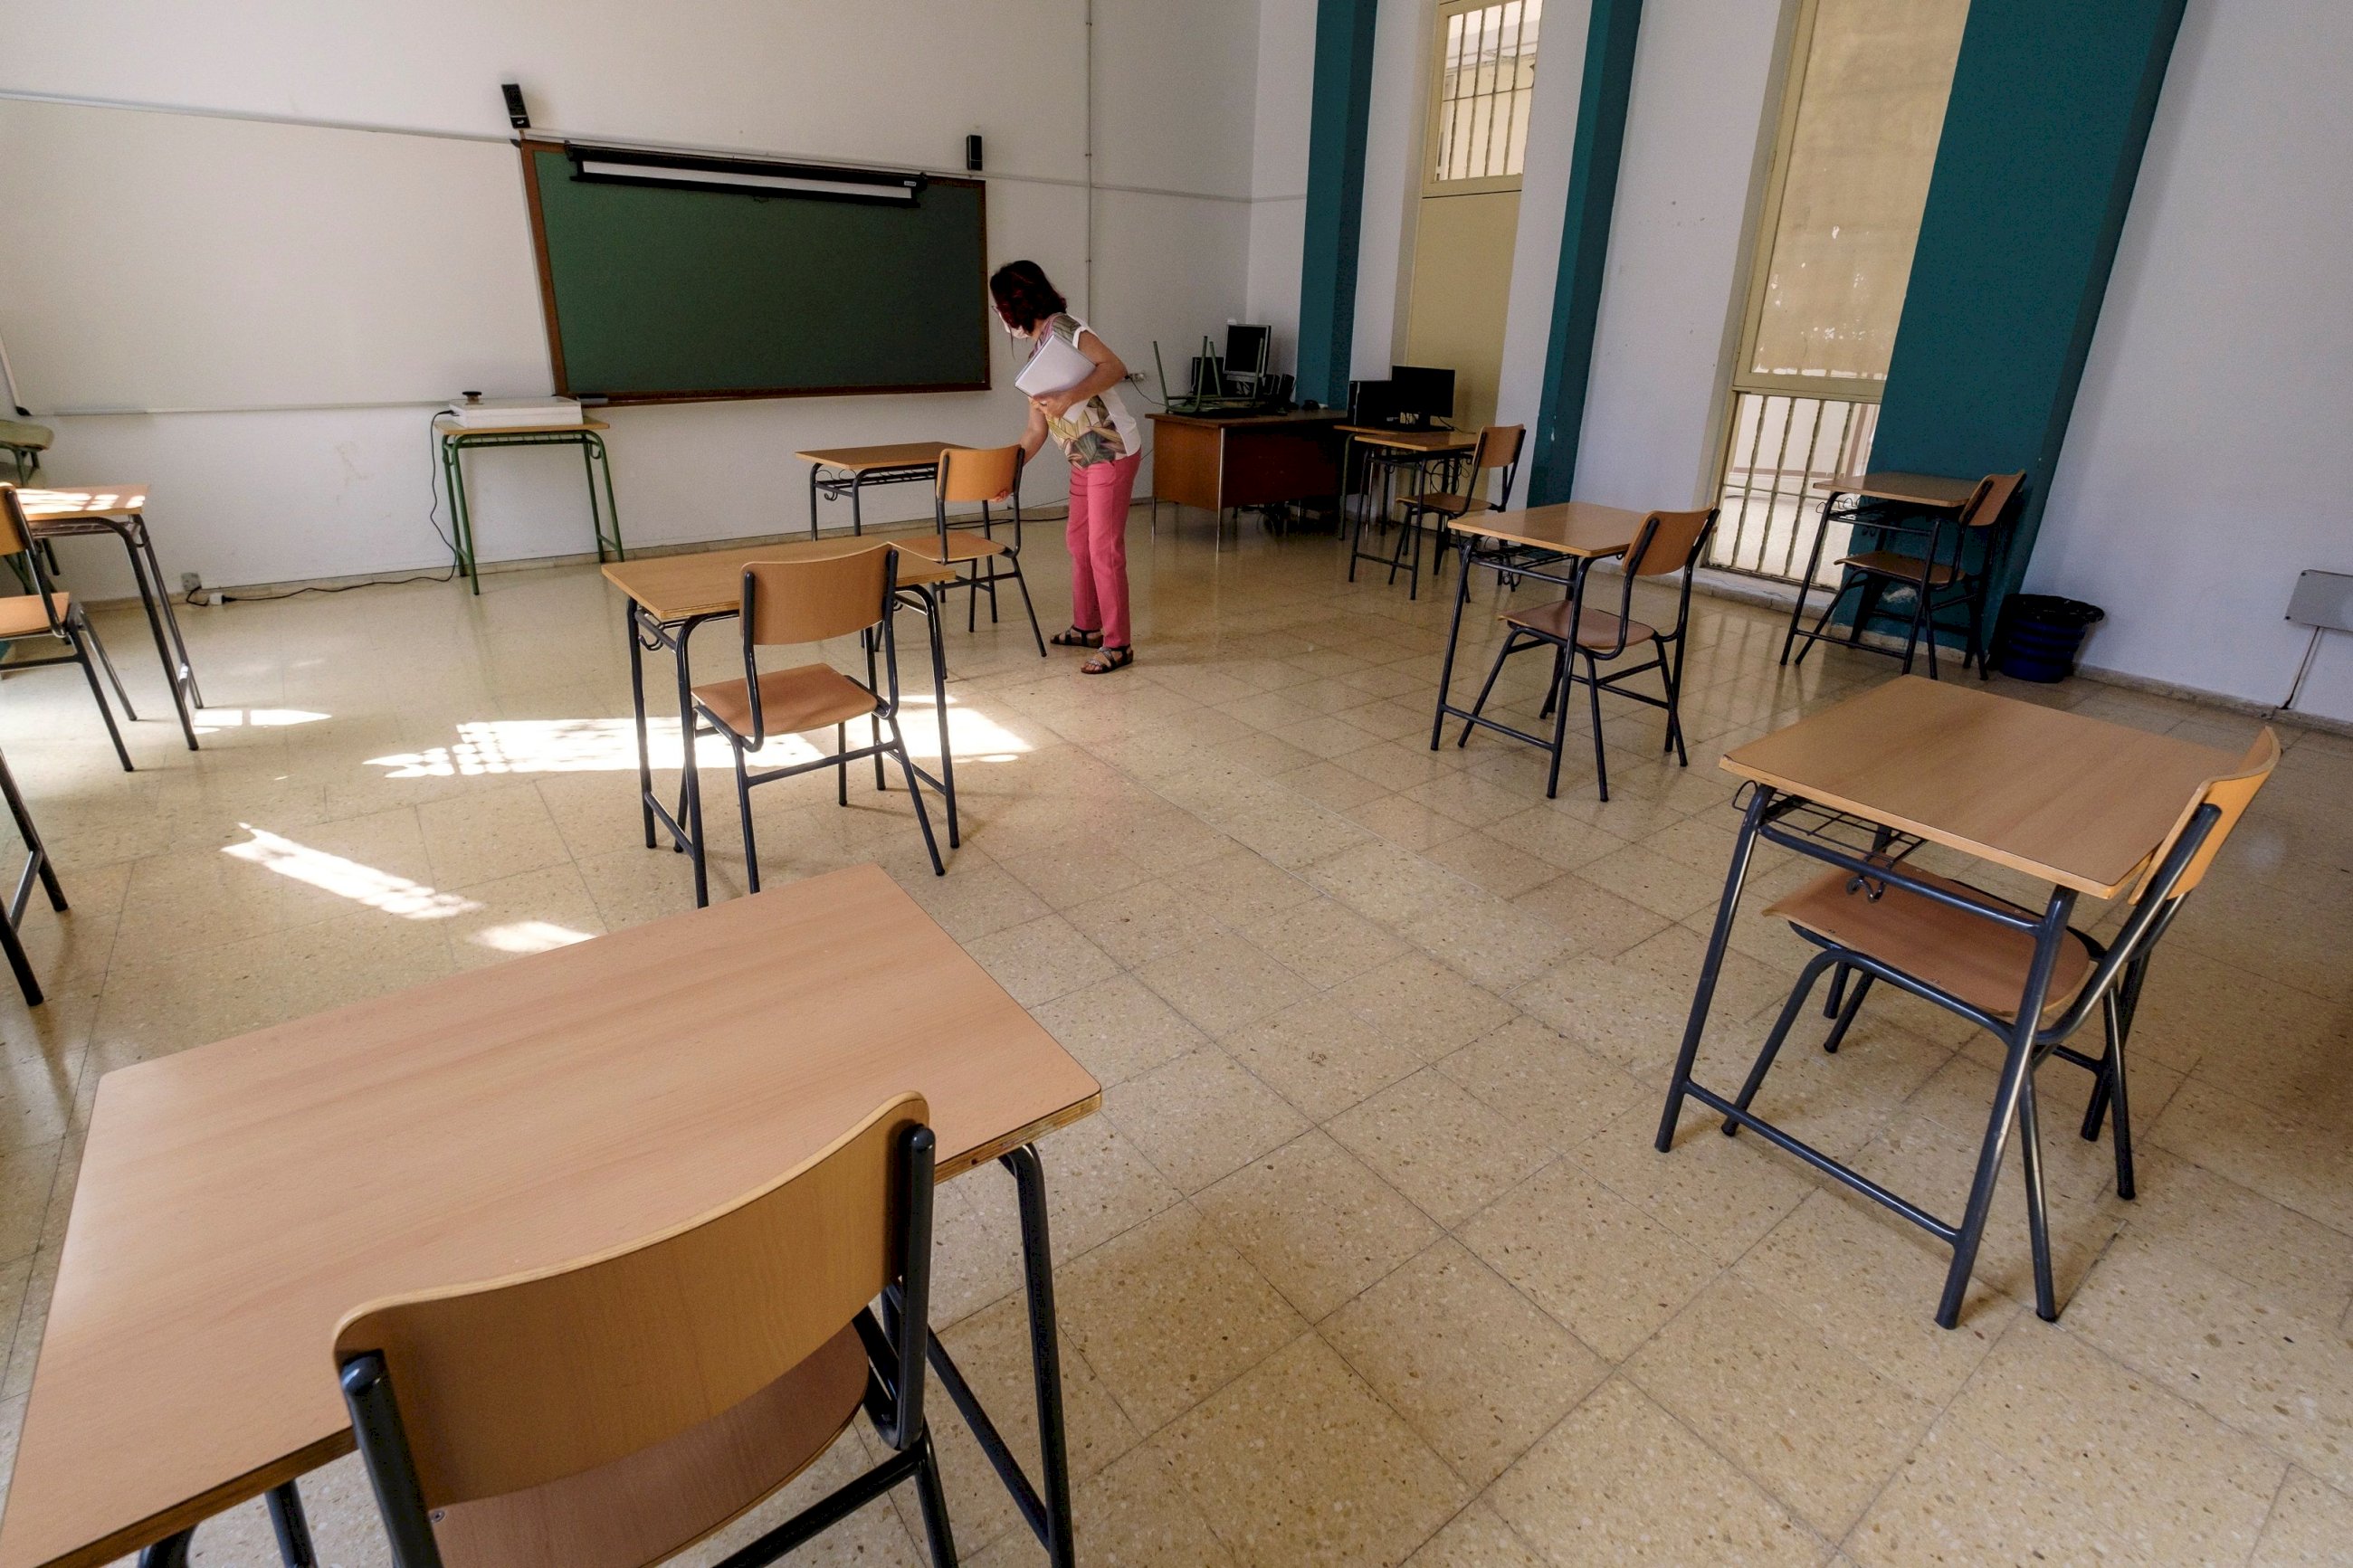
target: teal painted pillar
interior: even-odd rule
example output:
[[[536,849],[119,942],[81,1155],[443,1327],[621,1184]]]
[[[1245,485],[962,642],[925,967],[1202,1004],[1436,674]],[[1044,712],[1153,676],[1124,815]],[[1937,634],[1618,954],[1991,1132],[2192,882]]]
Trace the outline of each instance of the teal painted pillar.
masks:
[[[2185,0],[1971,0],[1873,447],[1872,468],[1968,478],[2024,469],[2030,491],[1992,588],[1997,601],[2021,582],[2055,470]]]
[[[1535,505],[1570,500],[1588,389],[1641,9],[1641,0],[1591,0],[1569,188],[1552,309],[1545,377],[1532,446],[1528,501]]]
[[[1376,0],[1318,0],[1313,79],[1307,193],[1304,210],[1296,381],[1298,397],[1344,406],[1350,375],[1366,148],[1375,37]]]

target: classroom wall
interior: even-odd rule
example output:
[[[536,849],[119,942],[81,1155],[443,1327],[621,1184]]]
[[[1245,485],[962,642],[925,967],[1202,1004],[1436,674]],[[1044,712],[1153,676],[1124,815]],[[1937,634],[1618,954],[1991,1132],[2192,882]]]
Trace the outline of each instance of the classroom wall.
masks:
[[[2097,602],[2110,612],[2085,651],[2094,666],[2269,704],[2284,699],[2310,635],[2281,618],[2297,573],[2306,567],[2353,573],[2353,309],[2352,100],[2344,92],[2346,62],[2353,59],[2353,10],[2337,0],[2272,0],[2262,5],[2192,0],[2182,22],[2026,587]],[[2353,721],[2353,636],[2327,636],[2298,708]]]
[[[991,258],[1034,255],[1132,364],[1148,368],[1152,338],[1181,342],[1243,310],[1250,273],[1257,79],[1257,0],[1095,0],[1095,290],[1087,298],[1087,0],[980,0],[950,8],[910,0],[743,0],[662,9],[609,0],[415,1],[403,6],[319,6],[301,0],[247,0],[235,16],[151,0],[82,0],[72,7],[0,0],[0,92],[385,131],[408,146],[421,135],[503,138],[498,82],[522,80],[537,126],[570,133],[954,170],[970,130],[987,137]],[[427,528],[428,405],[254,410],[250,387],[233,386],[206,412],[58,415],[53,478],[146,481],[166,568],[234,584],[437,565],[447,557]],[[994,393],[718,404],[611,410],[615,477],[628,541],[646,544],[774,531],[806,521],[801,447],[937,436],[968,441],[1010,438],[1021,419],[1010,346],[998,345]],[[576,458],[558,450],[482,454],[474,489],[479,546],[486,561],[579,552],[587,539]],[[87,593],[128,590],[101,550],[69,566]],[[279,171],[227,157],[210,169],[228,188],[269,184]],[[192,236],[191,255],[269,241],[266,233]],[[928,506],[912,489],[887,492],[870,515],[913,515]],[[26,402],[47,411],[36,367],[18,360]],[[527,255],[527,223],[518,185],[505,218]],[[1059,475],[1047,465],[1030,492],[1059,497]],[[491,392],[545,393],[543,357],[534,384],[492,386]],[[185,309],[206,310],[202,277],[192,279]],[[156,237],[157,265],[173,262],[170,237]]]
[[[1549,346],[1551,308],[1559,270],[1591,0],[1554,0],[1544,13],[1536,81],[1532,97],[1497,404],[1496,422],[1534,426],[1539,418]]]
[[[1315,0],[1262,0],[1259,7],[1247,293],[1249,319],[1273,326],[1275,369],[1296,373],[1297,337],[1316,10]]]

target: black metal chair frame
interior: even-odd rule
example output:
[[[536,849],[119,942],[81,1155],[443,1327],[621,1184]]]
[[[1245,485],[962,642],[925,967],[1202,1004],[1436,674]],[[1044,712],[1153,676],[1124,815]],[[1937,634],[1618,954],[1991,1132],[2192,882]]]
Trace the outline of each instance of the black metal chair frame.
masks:
[[[1603,690],[1664,710],[1667,721],[1662,751],[1673,751],[1681,766],[1689,766],[1680,720],[1679,702],[1694,567],[1704,551],[1716,520],[1711,512],[1683,566],[1673,629],[1654,629],[1651,659],[1602,676],[1599,665],[1623,657],[1628,647],[1627,629],[1637,576],[1630,569],[1623,572],[1615,645],[1607,648],[1588,648],[1576,642],[1582,619],[1587,574],[1577,573],[1569,597],[1571,612],[1566,640],[1512,624],[1476,700],[1464,719],[1457,748],[1465,746],[1474,726],[1491,729],[1537,746],[1551,754],[1546,797],[1555,799],[1565,745],[1568,691],[1580,683],[1589,690],[1599,799],[1609,799],[1599,700]],[[1555,720],[1549,741],[1483,716],[1483,709],[1507,658],[1542,645],[1555,649],[1551,688],[1539,716]],[[1648,520],[1631,547],[1619,559],[1623,565],[1641,560],[1659,525],[1655,517]],[[1663,697],[1622,688],[1620,682],[1655,669],[1662,677]],[[1587,671],[1577,674],[1575,659],[1584,658]]]
[[[2094,1072],[2099,1079],[2080,1132],[2095,1142],[2105,1115],[2114,1109],[2119,1196],[2134,1196],[2124,1050],[2150,953],[2179,907],[2174,889],[2222,815],[2211,802],[2198,806],[2112,943],[2103,945],[2070,927],[2075,891],[2056,887],[2042,915],[1986,895],[1916,879],[1885,853],[1890,830],[1841,816],[1847,824],[1873,828],[1873,851],[1862,851],[1782,824],[1796,811],[1821,811],[1800,797],[1753,785],[1655,1141],[1659,1152],[1670,1152],[1684,1099],[1694,1099],[1721,1115],[1726,1137],[1746,1128],[1817,1170],[1926,1230],[1954,1252],[1935,1319],[1942,1328],[1955,1328],[1980,1245],[2011,1127],[2019,1130],[2038,1316],[2056,1321],[2034,1079],[2035,1068],[2054,1055]],[[1836,971],[1829,1010],[1835,1019],[1823,1048],[1835,1052],[1873,981],[1882,981],[1966,1018],[2004,1041],[2007,1052],[1961,1222],[1947,1222],[1760,1117],[1750,1108],[1812,987],[1825,971]],[[1758,837],[1850,872],[1869,888],[1894,886],[2034,938],[2035,949],[2015,1019],[2006,1020],[1868,954],[1800,931],[1823,950],[1802,971],[1737,1095],[1729,1098],[1693,1079],[1693,1067],[1754,847]],[[2063,942],[2081,941],[2092,955],[2092,970],[2057,1019],[2042,1023]],[[2095,1058],[2065,1046],[2097,1007],[2101,1013],[2106,1049]]]
[[[54,542],[58,539],[111,534],[123,545],[189,751],[199,750],[193,712],[205,705],[175,610],[142,513],[134,511],[121,514],[47,523],[33,521],[26,531],[41,549],[54,574],[58,566]]]
[[[697,699],[693,710],[731,744],[746,861],[747,890],[760,892],[760,873],[750,795],[754,787],[830,767],[838,773],[838,804],[848,805],[848,764],[869,756],[874,759],[877,790],[885,790],[882,763],[885,755],[899,763],[935,875],[944,876],[945,870],[897,718],[899,682],[895,638],[888,629],[897,600],[896,550],[885,548],[884,584],[875,623],[860,631],[868,674],[862,687],[874,700],[875,741],[853,750],[847,743],[847,721],[837,723],[835,753],[755,773],[749,768],[748,756],[763,749],[766,741],[755,637],[757,578],[748,566],[743,576],[740,618],[747,700],[753,718],[753,733],[741,735]],[[887,691],[877,677],[878,643],[887,669]],[[696,766],[690,739],[686,767]],[[887,724],[889,740],[880,738]]]
[[[755,1568],[775,1562],[909,1479],[914,1479],[934,1568],[951,1568],[957,1562],[940,1472],[923,1411],[925,1368],[936,1345],[928,1323],[936,1137],[929,1127],[917,1126],[901,1138],[902,1223],[898,1242],[898,1281],[854,1321],[870,1364],[863,1410],[892,1456],[724,1559],[718,1568]],[[401,1422],[394,1380],[380,1354],[353,1356],[339,1371],[359,1450],[385,1522],[396,1568],[441,1568],[442,1561]]]
[[[69,663],[81,666],[123,771],[135,771],[127,748],[99,680],[97,668],[101,666],[128,718],[136,722],[137,717],[118,674],[79,599],[69,601],[66,614],[60,618],[52,596],[56,591],[45,563],[38,542],[34,539],[14,489],[0,489],[0,504],[6,508],[5,522],[23,549],[15,554],[44,611],[47,635],[64,644],[68,652],[37,658],[13,658],[0,668],[0,674]]]
[[[992,625],[998,621],[997,585],[1004,575],[997,567],[1000,560],[1010,563],[1010,576],[1018,585],[1040,658],[1049,657],[1020,563],[1022,542],[1022,512],[1018,489],[1023,462],[1017,456],[1009,507],[1015,539],[998,553],[983,556],[963,563],[969,569],[955,582],[941,584],[940,598],[956,587],[968,589],[967,632],[976,630],[976,602],[984,591],[990,599]],[[944,499],[940,496],[934,482],[935,525],[941,564],[955,569],[947,559],[951,527]],[[989,501],[981,501],[980,533],[993,542],[994,517]],[[938,468],[944,472],[949,458],[944,452]],[[985,577],[979,569],[984,560],[989,567]]]
[[[1418,513],[1428,512],[1435,518],[1431,571],[1434,579],[1442,578],[1452,531],[1451,524],[1456,515],[1439,509],[1408,504],[1408,523],[1419,521]],[[1485,510],[1491,513],[1509,510],[1518,468],[1527,448],[1524,431],[1517,449],[1509,464],[1494,465],[1504,475],[1498,497],[1485,501]],[[1477,465],[1483,449],[1483,429],[1482,446],[1474,448],[1470,459],[1472,467],[1463,493],[1474,496],[1485,469]],[[1417,538],[1413,545],[1413,566],[1418,574],[1420,547]],[[1409,588],[1409,598],[1416,596]]]
[[[1390,567],[1387,584],[1393,587],[1398,571],[1408,564],[1406,552],[1410,541],[1409,600],[1418,599],[1421,528],[1415,509],[1409,509],[1404,520],[1393,520],[1395,475],[1399,468],[1414,469],[1418,494],[1427,484],[1427,473],[1435,467],[1445,476],[1437,482],[1451,489],[1463,466],[1475,460],[1476,443],[1468,447],[1432,451],[1367,447],[1361,461],[1380,466],[1379,507],[1370,519],[1377,536],[1395,525],[1399,531],[1397,543],[1388,553],[1363,551],[1362,542],[1370,507],[1360,507],[1349,523],[1348,582],[1355,582],[1356,563],[1363,560]],[[1472,468],[1468,482],[1475,486],[1480,470]]]
[[[1919,647],[1925,640],[1929,678],[1939,679],[1937,650],[1939,631],[1960,631],[1965,637],[1961,669],[1976,664],[1981,679],[1991,678],[1984,626],[1987,595],[2002,543],[2003,519],[1972,526],[1965,515],[1859,497],[1828,497],[1785,636],[1779,663],[1788,664],[1795,646],[1799,664],[1817,641],[1840,640],[1852,648],[1899,659],[1903,674],[1911,674]],[[1925,541],[1916,577],[1848,563],[1839,584],[1810,630],[1802,626],[1809,593],[1817,574],[1832,510],[1842,498],[1851,503],[1840,515],[1856,527],[1870,527],[1882,534]],[[1901,649],[1862,641],[1867,624],[1873,621],[1902,621],[1907,629]],[[1854,613],[1843,635],[1828,629],[1841,602],[1851,589],[1858,593]],[[1977,531],[1985,533],[1984,558],[1975,573],[1965,569],[1968,538]],[[1909,593],[1910,611],[1883,609],[1881,599],[1890,587]],[[1957,607],[1966,610],[1966,626],[1957,626],[1937,620],[1941,612]],[[1940,589],[1928,579],[1937,565],[1948,566],[1954,577]],[[1948,560],[1942,544],[1948,530],[1953,538]],[[1926,516],[1926,524],[1905,520]]]
[[[69,908],[67,898],[4,756],[0,758],[0,789],[27,852],[5,911],[5,921],[0,923],[0,943],[27,1005],[40,1005],[46,998],[19,935],[19,927],[36,879],[43,888],[54,910],[64,913]]]

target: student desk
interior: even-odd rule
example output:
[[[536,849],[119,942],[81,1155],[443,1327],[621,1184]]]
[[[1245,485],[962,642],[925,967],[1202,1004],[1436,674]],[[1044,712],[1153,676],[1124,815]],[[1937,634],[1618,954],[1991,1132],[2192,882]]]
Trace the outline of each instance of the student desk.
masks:
[[[1216,513],[1217,541],[1221,546],[1223,513],[1229,509],[1318,500],[1338,490],[1340,441],[1334,438],[1345,416],[1335,410],[1298,410],[1280,413],[1221,414],[1151,413],[1154,434],[1154,513],[1162,500]]]
[[[1648,513],[1591,503],[1571,501],[1505,512],[1473,512],[1450,521],[1450,530],[1461,537],[1458,587],[1443,661],[1430,749],[1437,750],[1446,720],[1453,716],[1535,744],[1548,746],[1549,742],[1451,704],[1451,680],[1473,564],[1482,564],[1501,574],[1559,584],[1578,596],[1593,562],[1621,553],[1630,547]],[[1473,548],[1483,538],[1521,551],[1567,561],[1567,575],[1556,575],[1525,559],[1481,559]]]
[[[477,595],[480,590],[470,510],[465,493],[461,457],[465,450],[505,447],[575,445],[582,450],[591,510],[591,523],[599,562],[606,561],[608,546],[614,559],[625,560],[603,432],[610,427],[596,418],[561,425],[467,428],[441,416],[432,422],[451,506],[456,561]],[[603,510],[598,508],[597,479],[601,471],[604,487]]]
[[[1803,637],[1810,643],[1827,634],[1809,634],[1800,627],[1809,592],[1819,575],[1830,521],[1841,496],[1877,502],[1899,513],[1961,512],[1974,496],[1978,481],[1902,471],[1874,471],[1860,475],[1840,474],[1814,481],[1813,489],[1825,492],[1821,514],[1791,616],[1790,630],[1785,637],[1782,656],[1786,662],[1792,644]],[[1878,589],[1867,585],[1852,620],[1848,642],[1860,646],[1860,633],[1878,598]],[[1871,519],[1848,513],[1852,527],[1850,551],[1864,551],[1878,535],[1862,536],[1862,531],[1871,527]]]
[[[852,509],[852,535],[862,533],[860,494],[864,488],[891,484],[934,481],[943,451],[962,448],[957,443],[926,441],[797,452],[795,459],[809,464],[809,525],[812,541],[819,534],[818,500],[820,493],[837,501],[847,494]]]
[[[2046,961],[2063,938],[2077,896],[2113,900],[2133,886],[2203,782],[2239,766],[2236,755],[2147,731],[1922,678],[1900,677],[1725,754],[1720,765],[1752,786],[1656,1137],[1661,1152],[1670,1150],[1683,1098],[1692,1097],[1926,1228],[1955,1250],[1936,1318],[1948,1330],[1956,1325],[2031,1061],[2034,1032],[2043,1015],[2043,980],[2030,979],[2020,1007],[1961,1224],[1939,1221],[1795,1139],[1748,1116],[1745,1105],[1693,1080],[1692,1070],[1757,839],[1850,869],[1873,855],[1894,860],[1926,841],[2052,885],[2032,938]]]
[[[111,533],[123,544],[189,750],[198,750],[192,712],[204,703],[176,617],[173,596],[156,557],[143,515],[148,488],[125,484],[59,489],[20,489],[18,494],[33,542],[45,545],[63,538]]]
[[[188,1533],[203,1520],[275,1488],[289,1512],[293,1479],[353,1448],[331,1353],[336,1323],[354,1307],[393,1294],[561,1265],[647,1237],[731,1201],[810,1156],[890,1095],[913,1089],[927,1097],[943,1181],[997,1159],[1015,1175],[1020,1210],[1043,1458],[1040,1503],[1016,1469],[1007,1481],[1058,1563],[1071,1558],[1044,1174],[1031,1142],[1098,1109],[1100,1086],[879,868],[860,866],[108,1073],[99,1087],[0,1541],[5,1568],[83,1568],[158,1542],[151,1561],[185,1563]],[[936,1342],[934,1368],[977,1432],[988,1422]]]
[[[605,565],[603,574],[627,596],[625,632],[628,642],[645,844],[655,848],[657,820],[691,860],[698,907],[708,903],[708,881],[698,773],[694,762],[695,724],[689,641],[695,629],[709,621],[734,618],[740,613],[742,574],[747,563],[825,559],[860,547],[847,541],[807,541],[660,556]],[[909,763],[917,778],[939,790],[946,805],[950,847],[960,847],[939,603],[933,588],[955,578],[953,571],[900,549],[896,577],[900,603],[926,616],[943,772],[938,778]],[[661,648],[672,653],[681,725],[682,755],[680,804],[674,814],[654,792],[648,734],[642,655]],[[891,649],[893,700],[897,698],[895,645]]]
[[[1343,511],[1349,489],[1350,462],[1358,447],[1367,448],[1368,459],[1381,464],[1381,505],[1378,516],[1385,527],[1388,522],[1395,469],[1409,466],[1419,473],[1434,461],[1458,459],[1472,453],[1477,446],[1477,433],[1440,429],[1423,429],[1343,425],[1339,428],[1345,439],[1341,474]]]

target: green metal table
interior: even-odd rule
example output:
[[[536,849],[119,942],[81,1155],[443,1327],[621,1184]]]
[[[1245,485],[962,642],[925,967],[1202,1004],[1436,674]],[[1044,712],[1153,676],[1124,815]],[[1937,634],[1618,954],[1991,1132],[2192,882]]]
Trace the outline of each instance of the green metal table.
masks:
[[[600,421],[587,418],[575,424],[501,427],[468,428],[443,418],[433,421],[453,518],[456,562],[478,595],[480,591],[470,511],[465,493],[461,457],[464,450],[484,447],[576,445],[582,451],[598,560],[625,559],[603,432],[610,426]],[[605,494],[600,510],[597,494],[597,479],[601,470]]]

